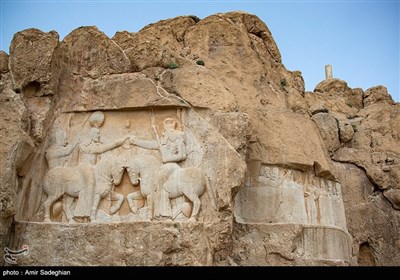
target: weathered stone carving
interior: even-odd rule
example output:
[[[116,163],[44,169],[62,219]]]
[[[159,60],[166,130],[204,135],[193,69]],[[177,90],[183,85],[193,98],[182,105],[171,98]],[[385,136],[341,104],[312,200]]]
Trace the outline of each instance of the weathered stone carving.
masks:
[[[164,125],[164,130],[162,135],[160,138],[153,124],[153,128],[157,139],[156,141],[147,141],[140,139],[134,139],[132,143],[147,149],[157,149],[160,151],[162,160],[164,164],[156,173],[156,178],[154,182],[156,184],[155,189],[156,202],[155,213],[155,217],[162,217],[172,219],[170,200],[170,196],[173,196],[173,191],[172,187],[168,186],[167,183],[171,176],[180,166],[176,163],[186,159],[184,132],[177,130],[177,122],[171,118],[166,118],[163,123]],[[194,215],[197,215],[198,209],[200,207],[198,197],[192,197],[192,201],[197,211]]]
[[[109,144],[102,144],[100,141],[100,128],[104,122],[104,114],[98,110],[90,116],[89,121],[91,128],[87,136],[80,134],[76,136],[71,144],[66,144],[65,139],[65,134],[62,130],[58,130],[55,135],[55,141],[63,143],[62,147],[52,147],[46,152],[46,156],[50,169],[45,176],[43,180],[43,190],[48,196],[45,205],[45,221],[50,221],[50,208],[54,202],[60,198],[63,194],[67,194],[65,206],[65,210],[68,222],[73,218],[77,220],[94,220],[100,199],[110,193],[113,184],[118,185],[122,178],[124,168],[117,158],[104,158],[97,165],[97,156],[122,145],[129,137]],[[65,163],[62,158],[71,154],[77,145],[79,149],[79,162],[77,166],[70,166],[62,167]],[[119,194],[115,194],[117,201],[116,205],[112,206],[110,212],[115,213],[121,207],[124,197]],[[71,209],[72,202],[74,197],[78,198],[73,215]]]
[[[314,260],[319,259],[346,262],[350,261],[350,254],[349,245],[351,240],[347,230],[343,199],[340,184],[330,179],[315,176],[314,172],[305,172],[297,170],[261,164],[258,171],[251,174],[253,178],[247,182],[246,186],[242,187],[235,198],[235,220],[240,224],[245,224],[244,228],[249,227],[249,230],[238,231],[238,243],[251,251],[264,246],[264,242],[255,243],[252,238],[258,232],[271,239],[280,238],[286,227],[292,227],[289,234],[294,235],[287,240],[292,240],[293,244],[288,243],[287,249],[280,251],[289,259],[293,259],[299,256],[304,259]],[[280,242],[290,242],[285,240]]]
[[[86,186],[87,181],[80,165],[73,167],[57,167],[49,170],[46,174],[43,180],[43,190],[48,196],[45,202],[45,221],[50,223],[50,208],[62,195],[66,194],[65,210],[68,221],[72,221],[74,215],[71,210],[73,199],[78,197],[78,203],[80,199],[83,205],[83,200],[81,194]],[[91,212],[91,220],[95,220],[94,219],[100,198],[103,198],[111,191],[113,184],[118,185],[122,177],[123,171],[123,167],[116,159],[110,158],[104,158],[96,165],[95,174],[96,186],[94,190],[94,198],[92,206],[89,201],[84,201],[88,204],[84,206],[90,208]],[[116,205],[110,211],[115,213],[121,205],[124,199],[122,195],[116,194],[118,201]]]
[[[139,139],[135,139],[131,142],[134,144],[147,149],[157,149],[160,151],[163,163],[178,162],[186,159],[185,138],[185,134],[177,129],[177,121],[171,118],[167,118],[163,121],[164,127],[164,132],[160,138],[154,125],[153,126],[154,131],[156,135],[157,141],[147,141]]]
[[[132,120],[125,119],[122,139],[105,144],[100,141],[100,130],[105,120],[104,112],[96,111],[84,122],[81,129],[87,121],[90,127],[86,133],[80,132],[76,133],[71,142],[67,143],[67,136],[58,121],[55,125],[56,129],[50,148],[46,152],[49,169],[43,179],[43,190],[48,196],[44,204],[45,208],[44,218],[47,222],[51,221],[51,209],[55,202],[64,196],[62,203],[67,221],[95,221],[101,200],[116,200],[115,204],[109,203],[102,213],[100,220],[112,220],[112,215],[119,211],[126,196],[129,207],[133,214],[137,216],[134,220],[144,218],[151,221],[153,218],[173,220],[177,216],[170,201],[174,198],[174,204],[179,204],[180,213],[191,221],[195,221],[198,216],[201,205],[200,197],[206,189],[210,190],[208,179],[203,170],[198,167],[186,166],[182,168],[179,164],[187,159],[186,137],[184,132],[178,126],[178,120],[168,117],[163,120],[163,133],[159,137],[155,124],[154,111],[151,116],[152,132],[157,140],[145,140],[133,135],[135,131],[131,131]],[[126,169],[132,189],[136,186],[140,188],[124,194],[112,190],[121,183]],[[211,203],[215,209],[215,196],[210,191]],[[76,160],[71,160],[73,153],[77,153]],[[147,209],[139,214],[137,213],[139,209]]]
[[[186,210],[186,216],[191,212],[189,221],[195,221],[199,212],[201,204],[199,198],[207,188],[212,204],[215,209],[215,199],[210,188],[208,179],[200,168],[192,167],[182,168],[176,164],[163,165],[158,159],[152,156],[140,156],[127,163],[127,169],[131,180],[136,180],[140,177],[141,187],[141,195],[146,198],[149,210],[148,219],[152,219],[153,215],[157,218],[165,218],[170,219],[174,218],[171,211],[170,199],[185,195],[193,205],[193,210]],[[129,205],[134,213],[138,210],[135,204],[135,199],[138,194],[134,192],[127,195]],[[182,207],[187,209],[188,203]],[[169,216],[162,215],[168,214]]]
[[[204,192],[206,188],[210,190],[208,179],[202,170],[196,167],[181,168],[177,163],[186,159],[185,134],[177,129],[177,121],[171,118],[167,118],[163,121],[164,127],[163,133],[160,138],[154,125],[153,127],[157,140],[148,141],[134,137],[132,143],[146,149],[156,149],[160,151],[163,164],[154,158],[137,158],[127,164],[128,172],[131,180],[137,180],[138,176],[142,176],[141,185],[141,193],[146,198],[149,209],[149,219],[154,218],[173,219],[170,199],[185,195],[193,205],[190,217],[190,221],[195,221],[201,206],[199,198]],[[134,203],[135,193],[131,193],[127,197],[130,207],[134,213],[138,210]],[[188,209],[188,204],[185,204],[186,216],[190,212]],[[215,204],[215,197],[210,200]],[[212,194],[211,190],[208,194]]]
[[[98,155],[122,145],[129,137],[109,144],[101,144],[100,139],[100,132],[99,127],[104,123],[104,115],[100,112],[94,112],[89,119],[89,122],[92,127],[87,138],[83,140],[79,147],[79,168],[83,173],[86,181],[85,186],[80,193],[76,208],[75,207],[74,217],[90,217],[93,221],[95,211],[91,208],[97,208],[100,198],[100,193],[93,197],[93,192],[96,187],[96,178],[94,172],[94,168],[96,164]],[[113,208],[111,212],[116,212],[118,209]],[[118,195],[118,201],[121,201],[122,197]],[[117,202],[120,204],[123,202]]]
[[[65,133],[62,129],[58,129],[55,133],[53,140],[54,144],[46,151],[46,158],[48,163],[49,169],[65,166],[67,160],[66,156],[70,155],[80,141],[81,136],[80,134],[75,137],[72,143],[67,144],[67,138]]]
[[[130,180],[133,184],[138,181],[140,176],[140,192],[141,196],[145,198],[148,209],[148,219],[152,219],[153,215],[154,202],[153,202],[155,194],[154,181],[153,177],[161,164],[159,160],[156,157],[148,155],[144,155],[135,158],[135,159],[127,163],[127,169],[129,176]],[[127,200],[132,211],[135,214],[140,207],[137,207],[135,201],[138,196],[138,192],[133,192],[127,195]]]
[[[238,222],[243,223],[294,223],[318,226],[325,226],[336,227],[347,232],[343,199],[341,189],[341,185],[337,182],[325,178],[317,177],[312,173],[308,173],[290,169],[285,169],[274,166],[261,165],[258,177],[253,180],[251,185],[243,187],[239,192],[235,200],[236,205],[235,210],[235,216]],[[246,201],[253,201],[253,204],[246,203]]]

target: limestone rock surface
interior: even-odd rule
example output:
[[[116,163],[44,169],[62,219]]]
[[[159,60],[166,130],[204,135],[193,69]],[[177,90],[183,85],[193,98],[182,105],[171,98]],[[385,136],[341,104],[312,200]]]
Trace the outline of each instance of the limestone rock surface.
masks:
[[[378,86],[370,88],[364,93],[364,101],[363,99],[364,106],[368,106],[372,104],[379,103],[386,103],[390,105],[394,105],[394,102],[387,90],[386,87],[382,86]]]
[[[0,73],[3,74],[8,72],[9,70],[9,55],[3,51],[0,51]]]
[[[322,137],[325,142],[329,152],[332,153],[339,148],[340,144],[339,139],[339,131],[338,127],[337,120],[329,114],[325,113],[319,113],[312,116],[312,120],[316,123],[320,131]]]
[[[17,91],[22,92],[28,97],[40,96],[53,94],[54,90],[52,84],[52,57],[54,50],[59,45],[59,36],[57,32],[53,31],[46,33],[37,29],[31,28],[17,33],[15,34],[10,47],[10,68],[13,74],[14,87]]]
[[[1,252],[5,247],[17,250],[29,245],[29,254],[17,257],[17,265],[149,265],[232,265],[399,265],[400,247],[400,104],[394,102],[384,86],[377,86],[366,90],[350,88],[345,81],[334,78],[321,81],[312,92],[306,92],[300,70],[286,70],[270,29],[257,16],[242,12],[228,12],[211,15],[201,20],[194,16],[183,16],[152,23],[137,32],[119,31],[111,39],[95,26],[78,27],[59,42],[58,33],[29,29],[17,33],[12,41],[9,55],[0,51],[0,228]],[[12,265],[2,258],[2,264]]]
[[[398,265],[399,261],[398,249],[400,242],[399,234],[389,234],[395,232],[400,222],[400,215],[399,211],[394,211],[391,205],[381,192],[377,191],[363,170],[353,164],[343,163],[335,163],[338,173],[338,178],[342,183],[343,195],[348,229],[353,238],[352,251],[353,259],[353,263],[363,266],[367,266]]]

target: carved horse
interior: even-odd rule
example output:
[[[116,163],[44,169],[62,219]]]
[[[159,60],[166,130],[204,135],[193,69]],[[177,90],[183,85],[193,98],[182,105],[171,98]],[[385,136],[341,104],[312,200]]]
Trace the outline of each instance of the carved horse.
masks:
[[[203,194],[206,189],[210,197],[213,208],[216,209],[215,197],[210,187],[208,179],[200,168],[194,167],[181,168],[177,164],[177,167],[168,178],[162,187],[169,193],[169,197],[170,199],[185,195],[193,204],[193,208],[190,220],[195,221],[199,212],[201,204],[199,197]],[[154,215],[154,202],[155,188],[157,183],[155,179],[158,171],[162,164],[162,162],[156,157],[149,155],[139,155],[132,160],[127,162],[126,166],[131,183],[134,184],[139,178],[140,182],[140,191],[142,195],[146,200],[149,211],[149,218],[152,219]],[[138,210],[133,201],[136,195],[134,192],[127,195],[127,201],[133,213],[136,213]]]
[[[111,192],[117,201],[110,209],[110,214],[116,213],[121,207],[124,200],[124,195],[112,191],[112,186],[120,184],[126,167],[123,165],[121,160],[114,158],[111,160],[103,160],[106,162],[104,167],[100,165],[101,160],[95,169],[96,185],[95,192],[93,202],[91,214],[91,220],[95,219],[98,206],[101,199],[106,197]],[[136,181],[136,185],[140,182]]]
[[[44,204],[45,208],[45,221],[50,223],[50,210],[55,201],[56,201],[66,193],[65,213],[69,222],[73,217],[71,208],[74,198],[79,198],[79,194],[86,185],[84,175],[84,174],[77,165],[73,167],[57,167],[49,170],[45,175],[42,182],[42,186],[43,190],[48,196]],[[94,196],[90,218],[94,221],[100,199],[106,197],[112,190],[113,185],[117,185],[120,184],[125,168],[119,159],[102,158],[97,165],[93,167],[96,180],[96,184],[94,192]],[[117,212],[123,203],[124,197],[122,194],[113,192],[118,202],[110,210],[111,214]]]

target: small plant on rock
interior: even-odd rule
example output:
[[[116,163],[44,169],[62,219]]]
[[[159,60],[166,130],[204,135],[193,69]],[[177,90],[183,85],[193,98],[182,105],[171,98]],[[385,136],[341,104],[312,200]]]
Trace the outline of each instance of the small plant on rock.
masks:
[[[196,23],[200,21],[201,19],[198,17],[194,15],[189,15],[189,17],[193,19]]]
[[[282,78],[280,81],[281,86],[284,87],[288,85],[286,78]]]
[[[205,64],[203,60],[197,60],[196,63],[197,65],[204,66]]]
[[[169,68],[167,69],[175,69],[180,67],[178,64],[174,63],[169,63],[167,67]]]

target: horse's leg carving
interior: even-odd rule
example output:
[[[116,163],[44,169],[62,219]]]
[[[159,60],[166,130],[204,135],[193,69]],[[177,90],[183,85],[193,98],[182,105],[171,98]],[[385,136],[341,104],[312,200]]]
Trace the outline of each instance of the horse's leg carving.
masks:
[[[196,221],[201,204],[200,200],[196,193],[190,193],[185,196],[187,196],[189,200],[191,200],[193,204],[193,208],[191,217],[190,217],[189,221],[192,222]]]
[[[124,200],[124,196],[122,194],[115,192],[113,192],[113,196],[114,194],[117,200],[116,204],[112,206],[110,210],[110,214],[113,214],[117,212],[121,207]]]
[[[127,200],[130,208],[133,213],[136,214],[138,209],[137,209],[135,204],[134,201],[134,193],[129,193],[127,196]]]
[[[48,193],[51,191],[48,191],[46,192],[48,196],[45,202],[44,203],[45,212],[44,213],[44,221],[47,222],[51,222],[51,217],[50,219],[51,212],[51,208],[55,201],[56,201],[60,198],[63,193],[63,192],[56,190],[55,189],[55,193]],[[47,187],[49,183],[49,181],[48,181],[50,177],[49,177],[45,179],[44,185],[43,185],[45,190],[48,189]],[[61,184],[60,189],[63,189],[63,187]]]
[[[66,217],[68,222],[73,221],[72,205],[74,198],[72,196],[66,195],[65,202],[65,211]]]
[[[51,207],[55,201],[56,199],[55,200],[54,196],[48,195],[48,196],[45,202],[44,203],[45,210],[44,221],[47,222],[51,222],[50,215],[50,211]]]
[[[91,221],[94,221],[96,217],[97,210],[100,200],[100,194],[96,193],[95,194],[93,200],[92,208],[90,218]]]
[[[149,194],[146,198],[146,200],[148,208],[148,220],[152,220],[154,216],[154,202],[153,195]]]

